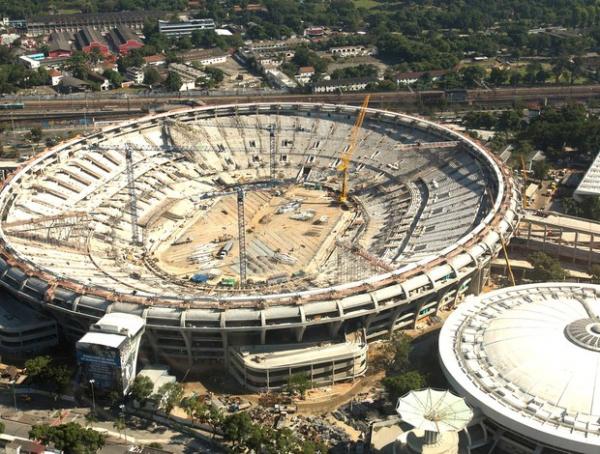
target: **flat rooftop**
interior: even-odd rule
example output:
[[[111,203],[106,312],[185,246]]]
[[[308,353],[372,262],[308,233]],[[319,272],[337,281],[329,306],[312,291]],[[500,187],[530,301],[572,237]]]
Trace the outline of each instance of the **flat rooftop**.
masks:
[[[249,346],[239,347],[238,352],[239,356],[247,366],[256,369],[269,369],[330,361],[337,359],[347,358],[357,353],[361,349],[362,345],[358,343],[349,342],[335,344],[327,343],[319,343],[299,348],[294,345],[277,345]]]

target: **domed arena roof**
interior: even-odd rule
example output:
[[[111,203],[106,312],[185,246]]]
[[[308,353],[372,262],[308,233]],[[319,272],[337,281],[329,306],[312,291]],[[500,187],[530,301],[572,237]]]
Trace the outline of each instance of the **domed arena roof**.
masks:
[[[495,291],[478,297],[471,297],[449,317],[440,334],[439,344],[441,361],[445,374],[455,389],[489,418],[518,433],[543,444],[576,452],[600,453],[600,286],[562,283],[546,283],[520,286]]]

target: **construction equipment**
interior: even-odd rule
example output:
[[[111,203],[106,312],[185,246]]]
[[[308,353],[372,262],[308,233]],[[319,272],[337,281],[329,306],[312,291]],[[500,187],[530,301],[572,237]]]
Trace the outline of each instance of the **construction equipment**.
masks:
[[[269,126],[268,131],[269,129],[270,147],[270,178],[271,184],[274,184],[276,176],[276,145],[275,130],[276,128],[274,124]]]
[[[237,186],[237,199],[238,221],[239,252],[240,280],[240,288],[243,288],[246,282],[246,268],[247,264],[246,257],[245,225],[244,198],[244,190],[241,186]]]
[[[132,234],[132,244],[138,246],[142,245],[142,241],[140,235],[140,231],[138,223],[137,196],[135,186],[135,180],[133,168],[133,163],[132,150],[130,146],[126,144],[125,148],[126,168],[130,207],[130,211]]]
[[[366,113],[370,98],[369,93],[365,98],[362,104],[355,123],[352,129],[349,142],[346,148],[342,153],[338,169],[342,174],[342,185],[338,200],[339,200],[340,204],[344,204],[347,202],[349,189],[349,177],[348,173],[351,159],[358,144],[358,135],[362,126]]]

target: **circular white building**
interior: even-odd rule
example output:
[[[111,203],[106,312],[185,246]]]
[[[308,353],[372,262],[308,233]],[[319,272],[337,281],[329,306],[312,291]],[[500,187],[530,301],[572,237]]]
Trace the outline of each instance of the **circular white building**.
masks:
[[[442,329],[439,341],[440,358],[443,370],[450,383],[472,406],[481,411],[480,426],[470,427],[472,447],[494,443],[499,451],[512,453],[553,452],[599,453],[600,446],[600,286],[564,283],[545,283],[519,286],[495,291],[480,296],[468,298],[448,319]]]

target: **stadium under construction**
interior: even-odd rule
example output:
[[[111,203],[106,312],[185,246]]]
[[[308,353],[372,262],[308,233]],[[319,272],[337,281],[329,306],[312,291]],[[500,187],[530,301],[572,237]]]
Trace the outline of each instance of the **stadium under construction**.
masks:
[[[301,103],[259,103],[187,109],[142,117],[50,148],[23,165],[6,181],[0,193],[1,221],[0,284],[22,301],[56,319],[65,336],[77,341],[106,313],[136,314],[145,322],[140,358],[164,362],[182,371],[216,362],[222,362],[239,381],[254,390],[282,386],[291,372],[307,372],[315,383],[329,383],[362,375],[367,368],[367,343],[436,315],[440,308],[454,306],[468,293],[478,294],[488,277],[490,262],[510,238],[519,219],[520,195],[510,173],[481,145],[449,128],[416,117],[374,109],[341,105]]]

